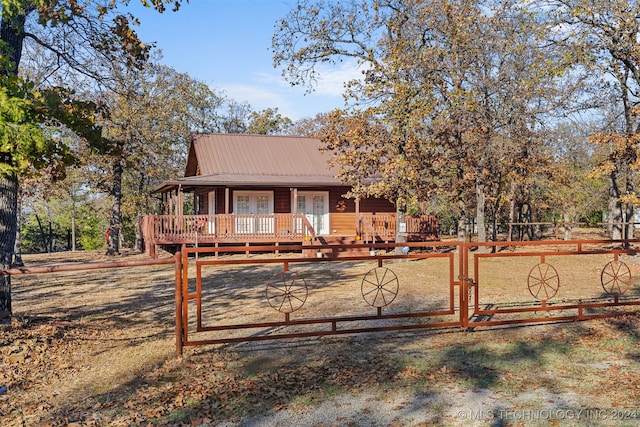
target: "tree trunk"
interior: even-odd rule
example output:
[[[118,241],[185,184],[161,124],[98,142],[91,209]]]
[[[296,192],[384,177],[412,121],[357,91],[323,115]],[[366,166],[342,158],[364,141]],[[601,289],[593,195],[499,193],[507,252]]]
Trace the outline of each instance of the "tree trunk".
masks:
[[[35,214],[35,217],[38,224],[38,227],[40,234],[42,249],[43,252],[47,252],[48,245],[45,233],[42,224],[41,220],[38,214]]]
[[[616,171],[612,171],[609,175],[609,193],[608,218],[610,235],[612,240],[620,240],[622,237],[622,208],[619,200],[620,196],[617,180],[617,175]]]
[[[467,232],[466,234],[468,220],[464,213],[459,217],[459,218],[457,222],[457,240],[461,242],[465,242],[467,239]]]
[[[72,203],[71,230],[71,234],[70,238],[71,242],[71,248],[70,246],[71,251],[75,252],[77,248],[76,247],[76,203],[75,192],[73,189],[71,192]]]
[[[135,243],[134,248],[135,248],[142,253],[143,251],[144,253],[144,242],[142,230],[142,226],[141,222],[142,220],[142,216],[138,216],[135,223]]]
[[[624,239],[634,239],[634,234],[635,208],[633,203],[627,202],[625,205],[625,226]],[[634,189],[631,176],[631,172],[630,169],[627,173],[626,186],[626,194],[634,194]],[[625,243],[624,246],[629,248],[629,243]]]
[[[481,171],[477,174],[476,181],[476,214],[477,236],[477,242],[487,242],[486,234],[485,213],[485,188],[482,176],[481,177]],[[479,247],[479,251],[482,252],[481,248],[485,247]]]
[[[48,236],[49,244],[48,253],[53,253],[55,245],[53,237],[53,228],[51,219],[49,219],[48,224]]]
[[[4,55],[10,61],[11,65],[9,69],[3,72],[13,75],[17,75],[21,58],[24,39],[24,33],[23,29],[28,13],[33,10],[33,6],[27,8],[23,15],[11,16],[4,16],[0,25],[0,40],[6,44],[4,47],[0,44],[0,54]]]
[[[16,234],[17,230],[17,218],[18,178],[14,173],[7,175],[0,175],[0,268],[4,270],[12,268],[12,264],[14,255]],[[0,322],[5,322],[10,321],[12,313],[11,294],[11,275],[0,276]]]
[[[145,210],[144,204],[138,202],[136,210],[135,233],[135,240],[134,247],[142,253],[144,250],[144,241],[143,237],[141,220]],[[148,177],[147,173],[145,171],[141,171],[139,175],[138,190],[138,195],[141,196],[145,193],[145,184],[147,183]],[[197,206],[194,202],[194,210]],[[194,211],[194,214],[199,213]]]
[[[572,240],[572,231],[573,225],[571,224],[572,220],[571,216],[567,213],[563,213],[564,225],[564,240],[567,241]]]
[[[398,207],[396,211],[397,220],[396,221],[396,243],[405,243],[407,239],[406,226],[406,219],[405,215],[406,215],[404,211]],[[402,247],[396,247],[394,252],[398,255],[403,255]]]
[[[625,238],[628,239],[634,239],[635,221],[635,206],[631,203],[627,203],[626,208],[626,222],[627,220]],[[628,246],[628,243],[624,245]]]
[[[508,219],[509,223],[508,230],[507,241],[509,242],[513,241],[513,223],[515,220],[515,212],[516,208],[515,195],[515,185],[512,181],[510,186],[509,205],[509,210]]]
[[[17,221],[16,226],[16,235],[14,249],[14,256],[13,267],[23,267],[24,263],[22,258],[21,253],[20,231],[22,218],[21,215],[21,206],[22,208],[21,197],[19,193],[18,198],[16,214]]]
[[[120,237],[122,229],[121,204],[122,204],[122,187],[123,165],[124,161],[121,155],[116,155],[113,162],[113,184],[112,191],[113,203],[111,212],[110,227],[110,231],[108,241],[107,255],[119,255],[120,251]]]
[[[8,172],[0,175],[0,268],[4,270],[12,267],[14,259],[18,219],[18,177],[15,172]],[[24,38],[24,24],[29,13],[34,10],[34,5],[25,6],[24,14],[10,17],[8,13],[3,13],[2,19],[0,23],[0,55],[9,60],[10,68],[0,70],[3,75],[17,76],[21,57]],[[11,295],[11,276],[0,276],[0,323],[10,322],[12,314]],[[11,165],[11,159],[2,157],[2,162]]]

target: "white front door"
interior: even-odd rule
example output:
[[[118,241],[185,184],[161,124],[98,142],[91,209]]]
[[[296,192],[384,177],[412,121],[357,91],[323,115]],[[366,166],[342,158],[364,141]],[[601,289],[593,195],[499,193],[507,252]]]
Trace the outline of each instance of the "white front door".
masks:
[[[272,233],[274,228],[273,221],[273,193],[268,191],[246,191],[241,192],[234,192],[234,213],[237,215],[236,220],[236,233]],[[264,217],[267,215],[271,217]]]
[[[314,229],[316,234],[329,234],[329,219],[328,196],[328,192],[305,192],[299,191],[297,198],[297,213],[305,216],[311,224]]]
[[[209,219],[208,224],[208,234],[215,234],[215,223],[216,203],[216,193],[217,192],[213,191],[208,193],[208,215]]]

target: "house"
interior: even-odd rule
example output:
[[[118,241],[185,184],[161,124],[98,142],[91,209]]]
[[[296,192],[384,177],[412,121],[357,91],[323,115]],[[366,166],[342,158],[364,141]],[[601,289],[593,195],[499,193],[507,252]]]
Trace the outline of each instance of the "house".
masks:
[[[155,192],[161,198],[162,214],[144,217],[143,222],[143,233],[148,248],[153,254],[157,245],[226,245],[323,243],[353,241],[394,241],[396,233],[396,209],[393,202],[380,198],[353,199],[344,197],[350,188],[336,179],[337,169],[328,166],[329,154],[322,152],[319,139],[306,137],[210,133],[212,134],[192,134],[184,177],[163,183]],[[428,235],[432,239],[437,234],[435,218],[429,217]],[[186,194],[190,194],[189,199],[192,212],[185,213]],[[425,230],[424,217],[421,224],[406,227]]]

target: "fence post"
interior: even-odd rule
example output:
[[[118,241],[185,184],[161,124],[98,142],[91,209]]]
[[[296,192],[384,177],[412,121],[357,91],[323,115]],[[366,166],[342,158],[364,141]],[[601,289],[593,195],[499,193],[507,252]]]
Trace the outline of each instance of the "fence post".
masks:
[[[178,357],[182,356],[183,350],[183,329],[182,320],[183,316],[182,309],[183,300],[182,289],[182,262],[181,253],[179,250],[175,255],[175,315],[176,351],[176,356]]]
[[[469,249],[469,243],[465,242],[459,242],[460,254],[459,267],[460,289],[460,321],[463,329],[468,329],[469,325],[468,304],[469,306],[469,269],[468,265]]]

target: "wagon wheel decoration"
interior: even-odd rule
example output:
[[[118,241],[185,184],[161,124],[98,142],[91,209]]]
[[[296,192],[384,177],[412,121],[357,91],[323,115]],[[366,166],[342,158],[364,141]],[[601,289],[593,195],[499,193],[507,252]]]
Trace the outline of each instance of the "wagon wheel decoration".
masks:
[[[381,267],[376,267],[364,275],[361,288],[364,300],[371,306],[380,308],[388,305],[394,300],[398,293],[399,285],[397,277],[393,271],[387,268]]]
[[[540,263],[533,267],[528,276],[528,287],[529,291],[533,297],[539,300],[547,301],[555,296],[560,286],[559,283],[559,276],[556,269],[552,265],[544,263]]]
[[[306,301],[308,293],[306,281],[296,273],[289,273],[284,271],[273,275],[267,284],[266,289],[266,298],[271,307],[283,313],[291,313],[301,308]]]
[[[605,265],[601,273],[601,284],[606,293],[613,295],[622,295],[629,289],[631,282],[631,273],[629,267],[624,262],[618,261],[611,261]]]

